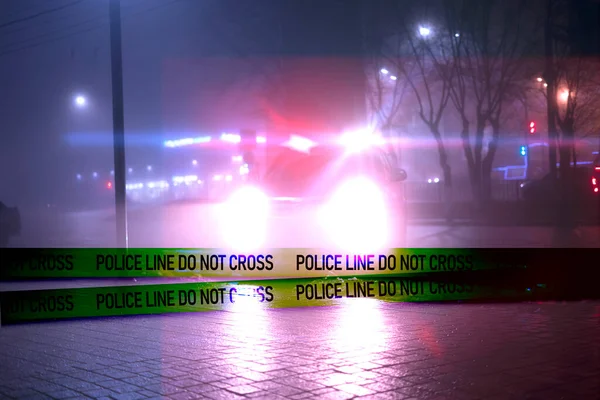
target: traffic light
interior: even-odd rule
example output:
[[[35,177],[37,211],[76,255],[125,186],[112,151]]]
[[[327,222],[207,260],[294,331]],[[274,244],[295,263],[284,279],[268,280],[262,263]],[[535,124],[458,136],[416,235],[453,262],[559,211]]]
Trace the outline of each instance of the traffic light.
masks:
[[[529,133],[533,135],[536,131],[536,123],[533,121],[532,120],[529,124]]]
[[[522,156],[526,156],[527,154],[527,146],[521,146],[520,149],[520,155]]]

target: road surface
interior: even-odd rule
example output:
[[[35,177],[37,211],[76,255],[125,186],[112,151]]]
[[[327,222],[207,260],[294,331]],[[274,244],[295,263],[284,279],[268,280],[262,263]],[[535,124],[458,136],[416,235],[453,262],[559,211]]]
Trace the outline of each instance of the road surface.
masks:
[[[600,247],[600,226],[578,227],[566,237],[559,235],[556,229],[546,226],[518,227],[496,226],[448,226],[443,220],[409,225],[406,247],[436,248],[529,247]],[[131,210],[129,214],[129,247],[169,247],[173,248],[190,247],[201,248],[222,247],[226,244],[219,229],[221,214],[217,206],[209,204],[174,204],[167,206],[144,209]],[[23,211],[23,235],[11,239],[10,247],[115,247],[115,227],[114,212],[109,210],[63,213],[44,210],[33,212]],[[269,236],[267,246],[275,247],[310,248],[328,246],[329,240],[317,225],[314,216],[301,213],[273,217],[269,221]]]

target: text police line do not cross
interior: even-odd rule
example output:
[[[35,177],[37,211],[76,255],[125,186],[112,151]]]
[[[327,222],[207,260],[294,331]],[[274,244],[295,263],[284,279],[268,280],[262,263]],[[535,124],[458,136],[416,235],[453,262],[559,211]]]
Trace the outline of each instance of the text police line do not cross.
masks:
[[[402,255],[398,257],[392,254],[368,255],[340,255],[324,254],[319,257],[318,255],[297,255],[296,260],[296,270],[319,271],[387,271],[403,270],[408,271],[424,271],[428,265],[430,271],[468,271],[473,270],[474,264],[472,255],[452,255],[434,254],[426,255],[422,254]]]

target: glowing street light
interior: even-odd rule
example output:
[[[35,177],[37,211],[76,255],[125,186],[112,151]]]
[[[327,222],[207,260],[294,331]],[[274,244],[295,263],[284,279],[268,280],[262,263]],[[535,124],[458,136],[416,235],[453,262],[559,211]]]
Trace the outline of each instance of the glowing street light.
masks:
[[[562,102],[567,102],[569,98],[570,94],[571,93],[567,90],[565,90],[560,93],[559,98]]]
[[[87,99],[82,95],[76,95],[74,98],[74,103],[76,107],[80,108],[84,108],[87,104]]]
[[[543,78],[539,77],[535,80],[537,80],[537,82],[542,82],[543,80]]]
[[[420,27],[419,28],[419,34],[424,37],[426,37],[430,35],[431,33],[431,29],[427,27],[422,26]]]
[[[389,72],[387,69],[383,68],[380,70],[381,73],[387,75]]]
[[[396,76],[391,76],[390,79],[395,80],[393,81],[397,80],[397,77]]]

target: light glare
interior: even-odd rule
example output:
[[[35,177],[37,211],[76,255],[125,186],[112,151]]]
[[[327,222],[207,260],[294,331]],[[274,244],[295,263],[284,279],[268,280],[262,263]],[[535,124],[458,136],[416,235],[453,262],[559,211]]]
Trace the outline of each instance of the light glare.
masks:
[[[357,177],[342,184],[334,194],[328,203],[320,211],[319,219],[331,236],[333,241],[346,251],[359,252],[370,252],[380,250],[385,246],[388,239],[387,208],[383,193],[375,183],[364,177]]]
[[[76,95],[74,101],[76,106],[80,107],[81,108],[86,106],[87,102],[87,101],[85,97],[81,95]]]
[[[424,37],[430,36],[431,32],[430,28],[421,26],[419,29],[419,34]]]
[[[222,209],[222,223],[224,239],[237,251],[252,251],[257,249],[263,244],[266,237],[268,213],[269,213],[269,201],[267,196],[260,190],[254,187],[243,187],[237,191],[227,200]]]

